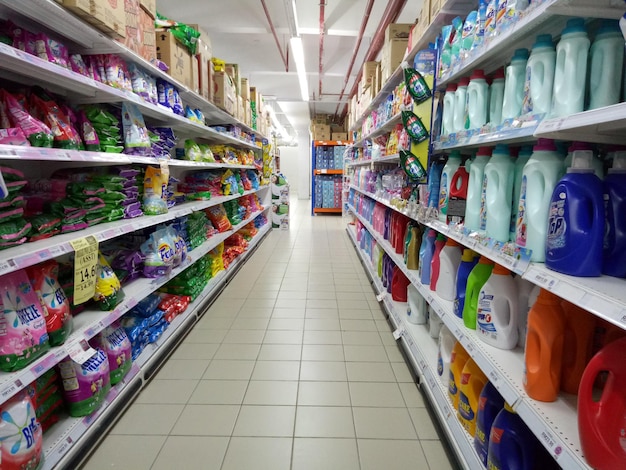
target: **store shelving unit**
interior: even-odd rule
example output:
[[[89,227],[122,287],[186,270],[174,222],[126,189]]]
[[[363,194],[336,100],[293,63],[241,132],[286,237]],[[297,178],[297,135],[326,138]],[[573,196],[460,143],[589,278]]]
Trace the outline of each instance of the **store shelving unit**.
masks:
[[[345,149],[341,154],[341,162],[338,162],[338,156],[336,147],[349,147],[353,142],[335,141],[313,141],[311,150],[312,172],[311,190],[312,188],[311,214],[342,214],[343,180],[342,181],[343,173]],[[325,202],[332,197],[333,207],[323,207]],[[324,155],[328,148],[333,148],[333,155]],[[331,194],[329,186],[324,187],[325,183],[332,183],[333,189]],[[328,179],[332,176],[332,181]]]

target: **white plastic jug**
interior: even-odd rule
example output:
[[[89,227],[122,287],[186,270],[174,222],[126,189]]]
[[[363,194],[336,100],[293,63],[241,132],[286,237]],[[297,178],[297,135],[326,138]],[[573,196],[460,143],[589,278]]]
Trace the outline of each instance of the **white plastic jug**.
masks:
[[[489,120],[492,126],[496,126],[502,124],[502,113],[504,96],[505,82],[505,78],[504,69],[500,68],[494,74],[492,83],[490,87],[489,98]]]
[[[515,161],[514,174],[514,182],[511,213],[510,234],[510,241],[515,241],[516,224],[518,213],[523,171],[525,165],[531,157],[533,150],[532,146],[527,145],[521,148]]]
[[[470,174],[468,186],[468,191],[466,204],[465,227],[472,231],[476,231],[481,230],[481,208],[482,190],[484,174],[484,169],[491,156],[492,149],[489,147],[480,147],[470,167]]]
[[[413,324],[426,324],[428,319],[427,302],[414,285],[409,284],[407,292],[408,299],[407,316],[408,321]]]
[[[460,80],[455,93],[454,106],[453,132],[458,132],[466,129],[466,117],[467,95],[467,90],[469,82],[469,78],[465,77]]]
[[[438,211],[439,209],[439,221],[446,222],[447,217],[446,213],[450,190],[450,184],[453,176],[461,164],[462,160],[461,155],[459,151],[453,151],[449,156],[447,161],[442,171],[440,182],[440,194]]]
[[[449,374],[452,350],[456,343],[456,339],[447,327],[443,325],[439,333],[438,342],[437,372],[442,383],[447,387],[450,379]]]
[[[494,150],[491,158],[487,164],[484,171],[484,179],[486,214],[486,231],[488,236],[498,241],[507,242],[510,236],[510,227],[515,165],[510,156],[508,146],[504,145],[497,145]]]
[[[447,135],[451,133],[455,132],[454,127],[454,116],[455,96],[457,88],[457,85],[453,83],[448,85],[445,93],[443,102],[442,127],[442,135]]]
[[[456,296],[456,273],[461,262],[462,252],[462,248],[457,242],[449,237],[445,245],[440,254],[440,272],[436,287],[436,292],[443,300],[453,301]]]
[[[429,316],[429,333],[432,338],[438,339],[443,323],[441,319],[437,313],[433,309],[429,304],[428,308]]]
[[[620,89],[622,85],[622,77],[624,62],[624,38],[621,33],[618,22],[613,20],[605,20],[596,35],[590,50],[589,73],[589,104],[588,109],[594,109],[611,105],[618,103],[620,98]]]
[[[476,69],[470,78],[470,82],[467,89],[467,129],[474,129],[482,127],[487,123],[489,106],[488,95],[489,87],[483,70]]]
[[[532,250],[531,260],[535,262],[545,262],[545,246],[550,202],[554,188],[564,173],[563,156],[559,154],[553,141],[549,139],[540,139],[533,149],[533,153],[523,170],[516,226],[516,244],[521,247],[525,247]]]
[[[524,89],[524,96],[522,108],[522,114],[532,113],[537,114],[549,113],[551,109],[556,55],[551,36],[547,34],[538,35],[526,65],[526,71]]]
[[[519,117],[522,112],[522,105],[524,97],[524,84],[528,54],[528,49],[516,49],[510,65],[506,67],[505,78],[505,85],[502,106],[502,121]]]
[[[480,291],[478,303],[476,331],[480,339],[486,343],[498,348],[507,350],[515,348],[518,342],[518,334],[519,316],[517,291],[515,282],[511,275],[510,271],[500,265],[496,264],[489,278]]]
[[[587,64],[590,42],[585,29],[584,18],[573,18],[568,21],[556,49],[556,59],[551,116],[556,117],[568,116],[572,114],[582,112],[584,108]]]
[[[525,280],[520,276],[516,276],[514,280],[515,280],[518,297],[518,310],[519,314],[518,319],[518,346],[524,349],[526,338],[528,313],[533,304],[538,294],[540,288],[529,281]],[[534,288],[537,288],[537,292],[533,295],[532,295]]]

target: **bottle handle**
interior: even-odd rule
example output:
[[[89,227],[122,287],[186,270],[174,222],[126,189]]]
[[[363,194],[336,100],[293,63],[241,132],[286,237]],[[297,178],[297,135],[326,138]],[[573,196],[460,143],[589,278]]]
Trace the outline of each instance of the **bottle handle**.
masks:
[[[607,389],[606,385],[602,394],[597,402],[593,400],[593,388],[598,376],[602,369],[599,365],[599,361],[592,361],[587,366],[584,371],[583,376],[580,382],[578,391],[579,403],[590,403],[591,409],[596,410],[600,407]]]

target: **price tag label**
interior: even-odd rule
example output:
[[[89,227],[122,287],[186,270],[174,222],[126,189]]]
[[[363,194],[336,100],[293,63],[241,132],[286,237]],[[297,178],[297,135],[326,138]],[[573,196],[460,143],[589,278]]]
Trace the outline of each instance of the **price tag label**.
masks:
[[[489,377],[491,382],[497,387],[498,387],[500,381],[500,377],[498,373],[494,370],[491,370],[489,373]]]
[[[327,169],[323,169],[319,172],[322,174],[326,174],[328,173]]]
[[[16,269],[16,265],[13,259],[11,259],[4,261],[0,262],[0,275],[12,271]]]
[[[432,390],[434,390],[436,387],[436,383],[434,378],[432,377],[430,377],[429,380],[429,384]]]
[[[393,336],[395,340],[399,340],[401,337],[404,331],[399,328],[393,332]]]
[[[534,275],[533,279],[536,284],[545,289],[552,290],[556,284],[557,281],[551,276],[546,273],[539,272]]]
[[[550,450],[550,451],[554,451],[554,450],[557,445],[555,439],[549,430],[545,429],[541,432],[541,439],[544,444],[544,446]]]
[[[19,388],[15,382],[14,381],[6,385],[3,389],[1,394],[0,395],[2,397],[3,401],[9,398],[15,394],[19,389]]]
[[[473,343],[470,341],[469,340],[465,346],[465,347],[468,353],[472,354],[475,350],[475,347]]]
[[[70,242],[75,251],[74,284],[74,304],[79,305],[91,299],[94,295],[97,277],[98,247],[98,242],[94,236],[90,236]]]
[[[76,362],[82,365],[85,362],[95,354],[96,352],[89,344],[85,338],[80,338],[70,341],[66,346],[66,348],[70,357]]]
[[[58,445],[56,449],[56,454],[60,456],[63,456],[68,450],[71,445],[72,445],[73,441],[71,437],[68,437]]]

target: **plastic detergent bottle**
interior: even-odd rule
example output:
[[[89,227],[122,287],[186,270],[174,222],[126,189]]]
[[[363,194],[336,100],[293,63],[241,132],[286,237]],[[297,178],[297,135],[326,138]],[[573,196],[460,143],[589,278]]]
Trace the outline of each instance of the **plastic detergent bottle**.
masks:
[[[618,103],[620,99],[620,89],[622,85],[622,76],[624,61],[624,40],[617,21],[613,20],[604,20],[596,34],[595,39],[590,49],[589,70],[589,104],[588,109],[594,109],[611,105]]]
[[[431,262],[431,266],[430,291],[436,291],[440,272],[440,255],[442,250],[446,243],[446,238],[443,234],[438,234],[435,241],[435,248]]]
[[[486,215],[486,231],[488,236],[498,241],[507,242],[510,236],[510,229],[511,211],[514,180],[514,170],[515,164],[511,159],[507,145],[498,144],[495,148],[489,161],[485,167],[483,184],[485,193]]]
[[[489,113],[489,121],[494,126],[500,125],[502,122],[502,113],[504,96],[505,82],[505,73],[503,68],[500,68],[494,73],[492,82],[490,86]]]
[[[457,88],[457,84],[451,83],[447,86],[443,102],[442,127],[442,135],[447,135],[451,133],[455,132],[454,123],[454,117],[455,95]]]
[[[456,273],[461,262],[462,252],[462,247],[455,240],[448,238],[445,245],[441,251],[439,258],[439,277],[436,286],[436,292],[443,300],[454,301],[456,294]]]
[[[452,403],[454,410],[458,410],[459,398],[459,390],[461,382],[461,375],[466,362],[471,358],[460,342],[456,342],[452,350],[450,361],[450,367],[448,387],[449,397]]]
[[[608,172],[604,182],[604,189],[606,205],[606,232],[603,247],[603,273],[612,276],[626,278],[626,217],[623,216],[626,212],[626,151],[619,151],[614,153],[612,167]]]
[[[477,69],[471,75],[469,84],[467,88],[467,120],[466,129],[476,129],[482,127],[487,123],[489,106],[488,95],[489,87],[483,70]]]
[[[416,223],[408,227],[406,234],[404,254],[404,260],[408,269],[413,270],[417,270],[419,266],[419,250],[422,240],[422,231]]]
[[[428,179],[428,191],[429,195],[428,200],[428,208],[438,208],[439,201],[440,183],[442,170],[445,165],[444,160],[438,159],[433,161],[429,170]]]
[[[458,408],[459,418],[461,423],[471,436],[475,436],[476,426],[476,420],[478,409],[479,398],[483,388],[488,381],[486,376],[471,357],[466,363],[461,373],[461,378],[459,390],[459,403]]]
[[[566,28],[562,32],[561,38],[556,48],[556,59],[551,116],[556,117],[566,116],[584,111],[587,70],[587,61],[590,45],[590,41],[587,35],[583,18],[573,18],[568,20]]]
[[[465,302],[467,281],[470,273],[478,261],[478,259],[474,256],[475,254],[472,250],[465,248],[463,252],[460,264],[459,264],[455,278],[456,290],[456,295],[454,301],[454,312],[457,317],[462,318],[462,315]]]
[[[515,242],[516,225],[518,214],[523,171],[524,167],[532,155],[533,150],[532,146],[523,146],[519,151],[517,159],[515,160],[514,175],[513,191],[510,228],[510,240]]]
[[[592,356],[595,325],[595,316],[583,309],[571,303],[564,301],[562,305],[565,316],[564,347],[564,351],[561,376],[561,389],[567,393],[573,394],[577,394],[580,383],[584,370]]]
[[[455,150],[450,154],[441,174],[439,194],[439,204],[438,208],[439,212],[439,220],[446,223],[447,217],[447,208],[452,177],[461,164],[462,160],[460,152]]]
[[[479,295],[482,288],[490,276],[495,263],[482,255],[479,261],[469,274],[466,289],[465,302],[462,315],[465,326],[470,329],[475,330],[476,326],[478,303]]]
[[[470,166],[470,160],[468,160],[464,166],[460,166],[454,174],[450,186],[450,192],[448,202],[448,206],[446,215],[448,224],[457,224],[462,223],[464,219],[469,179],[469,174],[466,168]]]
[[[546,245],[546,266],[556,271],[575,276],[586,277],[600,276],[602,271],[602,255],[605,221],[603,186],[601,180],[594,174],[592,166],[593,151],[574,151],[572,166],[555,187],[550,203],[549,222]]]
[[[488,147],[480,147],[470,167],[470,174],[468,186],[465,219],[464,223],[465,227],[472,231],[476,231],[481,230],[481,206],[482,190],[484,175],[484,170],[491,157],[492,152],[492,148]]]
[[[527,113],[540,114],[549,113],[551,108],[556,56],[556,54],[551,35],[547,34],[538,35],[535,43],[532,48],[526,67],[524,90],[524,96],[522,106],[522,114],[529,114]]]
[[[479,295],[477,313],[477,330],[479,338],[486,343],[498,348],[507,350],[515,348],[518,342],[519,307],[515,282],[510,271],[496,263],[489,278],[482,288]]]
[[[578,150],[594,151],[594,145],[584,142],[573,142],[568,148],[568,152],[566,158],[565,156],[564,165],[566,172],[572,165],[573,153]],[[594,153],[594,156],[592,160],[592,167],[595,173],[600,179],[604,179],[604,165],[602,160],[599,156]]]
[[[560,299],[543,288],[528,315],[528,327],[525,354],[524,386],[527,393],[533,399],[545,402],[556,401],[560,387],[564,337],[565,321]]]
[[[503,122],[508,119],[513,119],[519,117],[522,111],[522,105],[524,97],[524,85],[528,53],[528,49],[517,49],[511,61],[510,65],[506,67],[505,76],[505,82],[502,105],[502,114],[501,118]]]
[[[438,348],[437,371],[440,379],[445,386],[448,386],[450,374],[450,364],[452,351],[456,342],[456,339],[447,327],[443,325],[439,333],[438,344]]]
[[[626,362],[624,358],[626,350],[626,338],[614,342],[604,348],[592,358],[584,372],[580,385],[578,400],[578,426],[582,450],[589,465],[597,470],[612,470],[626,467],[626,447],[624,443],[624,436],[626,428],[626,375]],[[594,384],[601,373],[609,374],[599,400],[594,397]]]
[[[558,153],[553,141],[548,139],[539,139],[533,150],[533,154],[524,167],[518,207],[518,215],[516,223],[516,244],[521,247],[532,249],[531,261],[542,263],[545,259],[545,244],[548,220],[548,213],[553,190],[563,173],[563,157]]]
[[[469,82],[469,78],[465,77],[460,79],[455,93],[454,106],[453,132],[459,132],[466,129],[466,115],[467,97],[467,93]]]
[[[420,248],[420,257],[418,270],[420,278],[420,282],[424,285],[429,285],[431,276],[431,262],[434,254],[435,246],[435,241],[438,233],[432,229],[428,229],[427,235],[422,237],[422,244]]]
[[[419,292],[417,288],[411,284],[409,284],[407,293],[408,297],[407,316],[408,321],[413,324],[426,324],[428,318],[427,303],[423,296]]]
[[[481,392],[478,403],[478,410],[476,420],[476,430],[474,440],[474,446],[485,468],[487,463],[489,440],[492,426],[495,419],[498,414],[504,407],[504,400],[493,384],[487,381]]]
[[[392,282],[392,287],[391,291],[392,295],[392,299],[397,302],[407,302],[407,289],[410,283],[409,279],[406,276],[400,268],[396,266],[393,271]]]
[[[438,314],[434,311],[430,305],[428,305],[429,334],[433,339],[438,339],[443,323],[441,319]]]
[[[518,301],[518,347],[525,348],[527,329],[528,312],[534,303],[539,292],[539,287],[524,279],[520,276],[516,276],[514,280],[516,284],[517,297]]]

